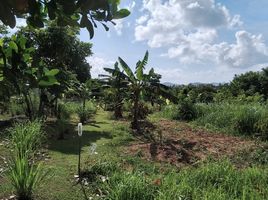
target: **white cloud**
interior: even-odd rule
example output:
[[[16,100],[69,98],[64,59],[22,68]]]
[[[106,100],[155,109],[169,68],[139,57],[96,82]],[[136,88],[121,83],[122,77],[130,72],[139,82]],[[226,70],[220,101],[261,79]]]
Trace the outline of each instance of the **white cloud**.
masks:
[[[235,67],[246,68],[253,66],[257,64],[266,63],[268,62],[268,48],[265,44],[262,38],[262,35],[254,35],[249,33],[245,31],[238,31],[235,36],[236,38],[236,43],[234,44],[220,43],[222,44],[212,46],[213,50],[214,48],[216,52],[218,52],[219,56],[218,58],[220,63],[224,63],[229,66]]]
[[[91,76],[94,78],[98,78],[98,75],[101,74],[105,74],[105,70],[104,72],[103,68],[108,67],[108,68],[112,67],[115,62],[114,62],[110,60],[104,59],[104,58],[93,55],[93,56],[88,57],[87,59],[88,63],[92,66],[91,71]]]
[[[226,31],[232,32],[244,24],[240,19],[240,15],[236,15],[232,16],[229,11],[224,5],[218,4],[213,0],[168,0],[164,1],[160,0],[143,0],[143,15],[136,20],[135,35],[136,41],[146,41],[149,46],[153,48],[158,48],[162,47],[167,48],[167,52],[163,55],[172,58],[178,58],[181,64],[197,63],[208,64],[212,64],[216,66],[225,67],[248,68],[255,65],[268,62],[268,48],[263,40],[261,35],[256,35],[243,31],[237,31],[235,35],[235,43],[219,42],[218,30],[226,29]]]
[[[149,16],[150,15],[144,15],[142,16],[137,19],[136,20],[136,24],[140,25],[144,23],[148,20]]]

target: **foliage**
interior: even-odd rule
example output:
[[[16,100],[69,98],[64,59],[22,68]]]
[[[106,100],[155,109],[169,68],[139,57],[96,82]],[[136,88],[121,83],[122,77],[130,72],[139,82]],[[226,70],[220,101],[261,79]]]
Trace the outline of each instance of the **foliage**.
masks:
[[[81,123],[85,123],[85,122],[89,121],[90,117],[94,114],[96,113],[96,107],[91,103],[93,102],[87,102],[89,103],[85,104],[85,107],[81,106],[78,107],[76,111],[78,115],[79,119]]]
[[[46,174],[43,169],[40,163],[35,165],[34,160],[34,156],[36,152],[40,146],[43,138],[43,134],[41,130],[41,123],[37,121],[32,122],[28,122],[14,125],[16,126],[10,130],[12,149],[13,149],[11,161],[9,165],[9,177],[11,182],[15,189],[16,193],[18,199],[32,199],[33,191],[42,181],[45,178]]]
[[[27,39],[23,36],[19,36],[13,35],[12,37],[5,40],[0,38],[0,81],[4,80],[10,83],[14,88],[17,94],[23,96],[26,106],[26,115],[32,120],[34,117],[34,112],[33,103],[31,97],[31,89],[32,89],[44,86],[51,86],[57,84],[59,84],[56,79],[55,76],[59,73],[59,69],[49,69],[43,66],[41,67],[40,63],[32,63],[32,59],[31,56],[35,48],[26,46]]]
[[[160,83],[161,75],[155,73],[153,68],[151,68],[147,75],[144,71],[145,67],[148,62],[149,52],[148,54],[148,50],[145,54],[143,59],[138,61],[136,64],[135,72],[134,73],[127,64],[122,58],[118,58],[120,66],[124,72],[121,72],[115,65],[115,69],[106,69],[110,74],[114,74],[121,77],[126,81],[128,86],[127,88],[128,98],[132,104],[132,108],[131,112],[132,116],[132,121],[131,126],[133,129],[140,130],[139,123],[140,118],[139,112],[139,108],[144,108],[141,105],[142,99],[147,100],[143,97],[147,94],[147,99],[153,99],[156,96],[160,97],[161,96],[175,100],[177,99],[169,93],[168,88],[164,85]],[[154,93],[150,92],[154,90]],[[149,95],[153,95],[153,97]],[[146,114],[148,113],[143,113]]]
[[[11,161],[10,166],[10,179],[15,189],[18,200],[28,200],[32,199],[33,194],[33,190],[40,184],[45,177],[47,175],[44,172],[43,168],[40,164],[34,165],[30,164],[27,158],[25,157],[21,157],[23,158],[17,158]]]
[[[194,104],[189,101],[185,100],[183,101],[178,104],[177,111],[178,112],[177,116],[179,120],[183,120],[190,121],[196,118],[197,116],[197,112]]]
[[[127,94],[127,89],[128,83],[125,75],[122,70],[121,72],[118,66],[118,62],[117,61],[114,65],[114,69],[111,70],[110,68],[105,68],[103,69],[107,72],[111,74],[109,75],[99,75],[102,79],[103,84],[106,89],[105,92],[104,100],[107,106],[111,108],[114,112],[114,116],[116,120],[123,117],[123,106],[125,97]]]
[[[265,123],[265,117],[267,110],[266,106],[258,103],[248,103],[244,104],[240,103],[222,103],[218,104],[216,103],[207,105],[205,104],[197,104],[197,109],[198,117],[193,124],[204,126],[207,128],[234,134],[247,135],[251,135],[251,136],[255,135],[258,131],[262,132],[261,130],[265,130],[265,126],[262,124]],[[261,127],[263,126],[263,129]]]
[[[185,100],[182,100],[180,103],[176,104],[171,104],[167,105],[161,110],[159,114],[160,116],[168,119],[179,120],[183,120],[190,121],[195,119],[198,115],[197,110],[195,105],[189,101]]]
[[[77,0],[72,0],[68,1],[56,0],[45,1],[37,0],[23,0],[17,1],[8,0],[6,1],[0,1],[0,19],[4,24],[14,28],[16,24],[16,16],[23,17],[27,17],[27,23],[34,27],[44,27],[44,23],[47,19],[51,20],[55,20],[59,26],[70,26],[83,28],[87,28],[91,39],[94,35],[94,27],[97,27],[96,21],[101,23],[107,31],[109,29],[106,23],[109,22],[115,23],[111,20],[127,17],[130,13],[127,9],[122,9],[118,10],[118,5],[120,1],[116,0],[105,0],[99,1],[83,0],[85,1]]]
[[[36,151],[41,145],[42,139],[44,139],[42,130],[41,129],[42,124],[38,121],[32,121],[34,122],[17,123],[14,127],[10,129],[10,133],[12,148],[17,156],[20,158],[24,157],[29,158],[31,158]]]
[[[260,111],[259,111],[253,107],[254,108],[246,107],[242,107],[236,114],[236,116],[234,120],[234,130],[237,130],[238,133],[242,135],[249,135],[255,133],[256,133],[256,128],[255,130],[256,124],[260,118]]]
[[[267,139],[268,139],[268,113],[266,109],[261,113],[261,115],[258,121],[255,125],[255,129],[256,128],[258,133],[260,133],[260,135]]]
[[[126,173],[118,172],[113,174],[108,183],[106,187],[108,191],[108,199],[115,200],[121,200],[125,199],[134,200],[138,199],[141,200],[151,200],[155,199],[156,192],[156,188],[150,181],[145,178],[144,174],[136,173]]]

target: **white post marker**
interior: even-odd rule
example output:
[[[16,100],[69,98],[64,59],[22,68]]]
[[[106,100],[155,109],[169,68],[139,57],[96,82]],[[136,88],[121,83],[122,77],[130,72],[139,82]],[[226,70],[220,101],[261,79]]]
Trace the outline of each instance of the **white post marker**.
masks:
[[[82,127],[82,123],[78,123],[78,129],[79,143],[79,147],[78,145],[79,149],[78,162],[78,169],[79,181],[81,180],[80,177],[81,179],[80,167],[81,163],[80,165],[81,155],[81,138],[83,130]]]
[[[83,123],[78,123],[78,136],[82,136],[83,129],[82,124]]]

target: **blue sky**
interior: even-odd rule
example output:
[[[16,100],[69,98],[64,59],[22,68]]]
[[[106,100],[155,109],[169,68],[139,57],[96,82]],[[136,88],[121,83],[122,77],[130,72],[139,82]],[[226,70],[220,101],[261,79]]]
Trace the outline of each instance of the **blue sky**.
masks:
[[[235,74],[239,74],[251,70],[259,70],[263,67],[268,66],[268,16],[267,12],[268,0],[139,0],[135,1],[125,0],[121,0],[121,7],[131,9],[131,15],[123,20],[117,21],[117,26],[110,25],[110,31],[106,32],[101,25],[97,30],[94,38],[91,41],[86,30],[82,30],[80,34],[80,39],[84,41],[89,41],[93,43],[93,49],[94,55],[87,59],[92,66],[92,74],[95,78],[101,72],[103,67],[112,66],[119,56],[123,58],[129,65],[134,67],[137,60],[143,57],[146,50],[150,53],[148,68],[154,67],[158,73],[162,74],[162,82],[184,83],[197,82],[227,82],[231,80]]]

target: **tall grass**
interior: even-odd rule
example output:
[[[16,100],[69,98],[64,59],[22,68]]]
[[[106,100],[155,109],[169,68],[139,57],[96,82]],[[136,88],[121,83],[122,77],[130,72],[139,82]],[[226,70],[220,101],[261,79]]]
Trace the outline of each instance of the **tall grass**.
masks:
[[[265,130],[264,131],[264,126],[265,120],[268,116],[267,111],[268,113],[267,106],[257,103],[245,104],[231,103],[233,104],[227,103],[222,103],[220,104],[215,103],[211,104],[198,104],[196,105],[198,112],[198,117],[195,121],[194,124],[200,125],[212,129],[220,131],[234,134],[245,135],[253,135],[259,133],[264,134]],[[263,126],[263,128],[257,128]]]
[[[233,199],[266,199],[268,192],[267,184],[268,184],[268,169],[249,168],[242,170],[235,169],[228,161],[220,161],[218,162],[205,164],[199,168],[193,169],[186,169],[178,173],[172,172],[165,177],[159,191],[159,195],[157,199],[161,200],[176,199],[220,199],[224,200]]]
[[[227,160],[220,161],[211,161],[207,163],[204,163],[197,168],[186,168],[179,171],[171,170],[167,170],[163,173],[153,172],[153,168],[151,164],[152,173],[146,173],[136,169],[129,172],[123,171],[119,168],[113,168],[113,172],[108,174],[108,180],[104,182],[99,181],[96,187],[101,189],[107,193],[105,199],[114,200],[151,200],[169,200],[173,199],[184,200],[197,200],[204,199],[215,200],[213,199],[228,200],[232,199],[243,200],[249,199],[256,200],[261,200],[266,199],[268,192],[267,183],[268,185],[268,168],[258,168],[254,167],[243,169],[237,169]]]
[[[10,139],[12,146],[12,157],[9,166],[9,177],[11,182],[14,187],[18,200],[25,200],[32,199],[34,190],[43,179],[46,175],[41,165],[42,164],[35,164],[35,160],[34,156],[36,152],[41,145],[43,137],[43,133],[41,129],[41,124],[39,121],[29,122],[17,124],[10,130],[10,134],[11,138]]]
[[[108,192],[108,199],[113,200],[127,200],[125,199],[132,200],[154,200],[157,190],[156,191],[157,187],[152,184],[151,184],[150,180],[145,178],[144,174],[138,173],[115,172],[109,180],[106,189]]]

